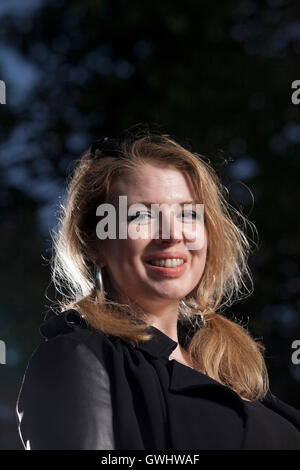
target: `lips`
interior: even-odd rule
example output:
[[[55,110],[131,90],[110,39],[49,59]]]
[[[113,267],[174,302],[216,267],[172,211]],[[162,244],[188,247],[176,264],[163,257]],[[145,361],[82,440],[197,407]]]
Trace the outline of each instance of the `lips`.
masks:
[[[183,252],[179,252],[173,251],[172,252],[168,252],[154,253],[149,255],[145,257],[144,261],[148,263],[151,261],[155,261],[161,259],[174,259],[176,258],[183,259],[186,264],[187,260],[187,254]]]
[[[164,267],[153,265],[150,263],[145,261],[145,265],[148,272],[154,274],[152,275],[156,277],[158,276],[168,278],[178,278],[182,276],[186,271],[188,266],[187,262],[185,262],[180,265],[176,267]]]

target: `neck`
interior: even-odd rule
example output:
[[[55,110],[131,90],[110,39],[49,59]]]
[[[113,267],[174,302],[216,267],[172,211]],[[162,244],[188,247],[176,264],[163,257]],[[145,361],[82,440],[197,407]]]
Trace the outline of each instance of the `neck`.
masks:
[[[174,341],[178,343],[177,347],[173,351],[170,356],[170,359],[177,359],[181,362],[187,363],[188,358],[184,349],[179,345],[177,328],[179,305],[179,300],[161,299],[157,301],[153,298],[148,302],[144,298],[142,302],[134,301],[127,297],[125,298],[124,294],[118,291],[117,296],[119,301],[129,305],[137,316],[151,325],[155,327],[165,334]]]
[[[159,302],[155,303],[152,298],[150,305],[143,303],[143,305],[136,303],[132,306],[137,315],[141,316],[148,323],[155,327],[161,331],[173,340],[178,342],[177,324],[178,320],[179,301],[169,300],[163,302]]]
[[[148,301],[145,298],[141,300],[134,300],[117,291],[116,296],[121,303],[124,303],[129,305],[136,316],[137,315],[142,320],[155,327],[175,341],[178,342],[177,326],[179,306],[179,299],[162,299],[156,300],[152,298]]]
[[[179,343],[178,338],[178,332],[177,327],[178,317],[179,301],[165,304],[159,304],[153,309],[153,301],[151,301],[151,309],[143,305],[143,308],[135,303],[134,308],[138,315],[141,314],[144,319],[150,324],[158,329],[174,341],[178,343],[177,347],[172,352],[168,359],[174,359],[182,363],[191,367],[189,356]]]

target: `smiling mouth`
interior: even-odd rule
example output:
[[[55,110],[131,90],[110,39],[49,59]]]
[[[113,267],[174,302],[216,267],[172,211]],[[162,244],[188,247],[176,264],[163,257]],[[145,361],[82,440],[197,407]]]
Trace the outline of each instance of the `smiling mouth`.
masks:
[[[148,260],[149,261],[145,261],[145,263],[151,266],[159,267],[163,268],[167,268],[171,269],[173,268],[177,268],[181,266],[187,262],[183,260],[179,263],[175,265],[171,265],[171,266],[163,264],[162,265],[154,261]]]
[[[179,265],[175,266],[167,267],[169,266],[162,266],[153,264],[152,265],[150,260],[144,262],[146,264],[149,271],[154,273],[154,275],[157,275],[168,278],[177,278],[183,275],[185,272],[187,268],[187,262],[185,261]]]

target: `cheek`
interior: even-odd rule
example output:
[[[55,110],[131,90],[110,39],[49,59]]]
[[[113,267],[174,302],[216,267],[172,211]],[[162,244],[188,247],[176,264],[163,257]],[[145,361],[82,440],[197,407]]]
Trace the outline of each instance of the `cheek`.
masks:
[[[185,243],[187,250],[191,251],[192,253],[200,251],[205,250],[207,235],[205,226],[200,222],[190,224],[184,224],[184,229],[183,231],[185,239]]]
[[[142,256],[145,250],[145,248],[149,242],[148,241],[141,238],[136,239],[136,240],[129,238],[126,240],[124,240],[124,242],[122,246],[122,250],[126,250],[127,254],[129,254],[132,259],[134,259],[138,258]]]
[[[112,265],[131,265],[136,264],[136,260],[139,260],[143,253],[145,249],[147,242],[144,240],[139,240],[125,239],[123,240],[110,240],[105,248],[106,254],[107,263]]]
[[[206,250],[202,250],[202,251],[197,253],[192,259],[193,264],[196,269],[200,271],[202,270],[206,263]]]
[[[200,250],[196,250],[191,252],[192,254],[192,262],[197,270],[197,271],[202,272],[204,269],[206,263],[207,255],[207,237],[205,233],[205,235],[203,245]]]

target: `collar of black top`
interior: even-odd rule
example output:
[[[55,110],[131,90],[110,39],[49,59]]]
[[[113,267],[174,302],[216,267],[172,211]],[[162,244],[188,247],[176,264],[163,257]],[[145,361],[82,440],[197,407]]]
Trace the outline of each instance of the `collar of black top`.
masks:
[[[51,315],[46,319],[44,321],[39,328],[40,334],[46,339],[52,338],[60,334],[64,334],[74,330],[76,327],[85,328],[88,326],[83,317],[74,309],[70,309],[58,314],[51,312]],[[168,358],[172,351],[176,348],[178,343],[165,334],[154,326],[151,326],[147,329],[152,336],[148,341],[140,341],[137,346],[137,348],[147,353],[156,358],[164,357]]]
[[[88,326],[85,320],[75,309],[70,309],[65,311],[58,314],[51,312],[51,315],[46,319],[44,321],[39,328],[40,334],[46,339],[48,339],[56,336],[59,334],[64,334],[74,330],[76,328],[87,328]]]
[[[83,317],[74,309],[70,309],[58,314],[51,312],[51,315],[46,319],[44,321],[39,328],[40,334],[46,339],[52,338],[60,334],[64,334],[74,330],[76,327],[83,328],[89,327]],[[151,326],[147,329],[152,336],[148,341],[140,341],[137,346],[137,348],[147,353],[156,358],[164,357],[168,358],[172,351],[176,348],[178,343],[165,334],[154,326]]]
[[[136,348],[151,355],[152,357],[159,358],[164,357],[168,358],[172,351],[177,347],[178,343],[165,334],[160,330],[153,326],[151,326],[147,329],[152,336],[149,340],[139,342]]]

